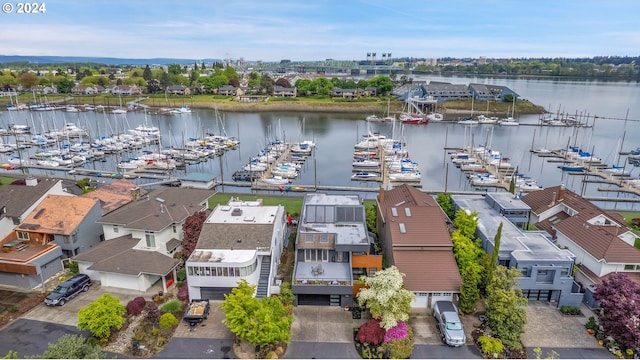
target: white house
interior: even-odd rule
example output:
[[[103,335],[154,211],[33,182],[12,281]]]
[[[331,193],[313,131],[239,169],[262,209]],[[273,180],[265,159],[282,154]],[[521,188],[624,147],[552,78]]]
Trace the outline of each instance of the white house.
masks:
[[[105,215],[97,222],[102,223],[105,241],[91,250],[74,257],[74,260],[78,262],[81,273],[88,274],[92,279],[101,281],[102,285],[145,291],[157,281],[162,280],[164,289],[171,285],[175,278],[175,271],[180,262],[172,256],[180,250],[183,237],[182,226],[186,218],[199,211],[206,211],[207,201],[215,192],[211,190],[186,189],[171,187],[162,187]]]
[[[232,198],[227,205],[217,206],[205,222],[196,247],[186,262],[187,278],[190,299],[206,298],[211,299],[223,299],[225,293],[229,293],[241,279],[247,280],[249,284],[257,285],[256,297],[263,297],[279,292],[279,284],[275,279],[284,243],[288,235],[284,206],[263,206],[261,199],[249,202]]]

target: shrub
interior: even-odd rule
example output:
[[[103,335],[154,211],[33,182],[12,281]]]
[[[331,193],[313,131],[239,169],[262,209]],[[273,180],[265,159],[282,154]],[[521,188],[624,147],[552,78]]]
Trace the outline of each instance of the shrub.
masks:
[[[186,271],[183,267],[183,269],[177,271],[177,281],[182,281],[186,280]]]
[[[280,292],[279,297],[283,304],[286,305],[293,305],[294,300],[295,296],[292,291],[290,282],[283,282],[280,287]]]
[[[371,319],[366,322],[360,326],[357,336],[357,340],[361,343],[365,343],[373,345],[377,345],[382,343],[385,338],[385,330],[380,327],[380,320],[376,319]]]
[[[157,325],[160,319],[161,313],[156,303],[151,302],[149,303],[148,303],[145,309],[146,309],[146,314],[145,318],[148,323],[153,326]]]
[[[175,326],[178,325],[179,321],[173,314],[169,313],[165,313],[160,317],[159,324],[160,328],[165,329],[167,329]]]
[[[384,338],[384,342],[386,343],[390,341],[400,340],[405,338],[408,336],[408,332],[406,323],[403,321],[398,321],[397,325],[386,331]]]
[[[267,352],[266,359],[277,359],[279,358],[275,352],[273,351],[270,351],[268,354]]]
[[[176,280],[176,286],[177,288],[181,288],[183,285],[183,281],[178,280],[177,282]]]
[[[580,307],[576,306],[571,306],[565,305],[560,307],[560,311],[564,314],[571,315],[580,315],[581,313]]]
[[[182,285],[179,289],[177,296],[178,299],[182,301],[187,301],[189,298],[188,291],[187,280],[185,280]]]
[[[585,327],[589,330],[595,331],[598,329],[598,325],[596,320],[594,316],[591,316],[587,321],[585,324]]]
[[[412,330],[410,326],[407,326],[407,336],[403,339],[390,341],[382,345],[383,353],[388,353],[390,359],[408,359],[411,355],[413,351],[414,339]]]
[[[142,297],[137,297],[127,303],[126,309],[127,315],[139,315],[145,307],[146,305],[146,300]]]
[[[174,314],[180,312],[182,308],[182,302],[179,300],[172,300],[162,305],[162,313],[170,313]]]
[[[484,335],[478,338],[478,343],[480,344],[482,352],[487,355],[500,354],[504,351],[504,346],[501,340]]]

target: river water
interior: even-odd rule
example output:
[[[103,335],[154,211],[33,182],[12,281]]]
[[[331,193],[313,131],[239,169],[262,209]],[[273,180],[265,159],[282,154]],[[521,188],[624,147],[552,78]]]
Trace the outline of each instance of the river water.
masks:
[[[237,137],[241,143],[238,149],[227,152],[222,158],[187,166],[186,172],[206,172],[229,181],[233,172],[242,168],[266,143],[276,137],[288,141],[313,140],[317,145],[313,155],[305,164],[298,179],[292,184],[378,187],[377,182],[351,182],[353,145],[369,130],[405,139],[411,159],[419,163],[422,176],[421,188],[432,191],[475,190],[461,171],[453,166],[446,154],[445,148],[486,145],[500,151],[523,173],[535,179],[543,186],[553,186],[563,183],[571,190],[584,195],[617,197],[632,195],[598,192],[596,187],[604,185],[589,183],[583,186],[583,176],[568,175],[558,169],[557,163],[551,163],[530,153],[531,148],[565,149],[568,144],[579,146],[610,164],[625,164],[625,156],[618,157],[618,150],[627,151],[640,147],[640,85],[628,82],[570,81],[537,79],[441,77],[429,77],[415,77],[414,80],[446,81],[458,84],[487,83],[508,86],[521,96],[554,112],[558,111],[577,116],[594,127],[581,128],[537,126],[539,119],[537,115],[520,116],[520,123],[533,126],[518,126],[478,125],[470,127],[451,122],[399,126],[386,123],[367,124],[364,119],[367,114],[333,114],[295,112],[281,113],[222,113],[220,122],[213,110],[195,110],[190,114],[172,116],[149,115],[139,112],[130,112],[123,116],[90,112],[68,113],[60,111],[44,112],[42,120],[39,112],[1,112],[0,117],[0,128],[10,123],[26,124],[41,129],[43,120],[49,128],[54,122],[59,128],[66,122],[73,122],[82,127],[88,127],[93,134],[118,132],[144,123],[159,127],[164,135],[162,147],[179,146],[188,138],[201,136],[205,132],[223,133]],[[87,164],[86,168],[108,171],[115,170],[116,159],[112,157],[106,161]],[[617,204],[617,208],[640,209],[640,204]],[[640,171],[636,167],[626,165],[632,176],[637,177]],[[248,192],[247,188],[225,187],[225,191]],[[136,154],[120,154],[120,161]],[[6,162],[8,155],[0,154],[0,163]],[[361,193],[366,198],[373,198],[376,193]],[[50,174],[65,175],[61,171]],[[4,142],[13,142],[5,137]]]

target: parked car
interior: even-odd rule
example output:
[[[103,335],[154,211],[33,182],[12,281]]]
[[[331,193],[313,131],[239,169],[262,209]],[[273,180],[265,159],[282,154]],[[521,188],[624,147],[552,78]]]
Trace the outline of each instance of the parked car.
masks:
[[[85,274],[79,274],[65,281],[56,287],[44,300],[45,304],[49,306],[63,305],[82,291],[87,292],[91,284],[91,280],[89,276]]]
[[[437,301],[433,307],[433,314],[436,319],[439,331],[440,331],[443,341],[448,345],[458,347],[465,344],[466,340],[466,336],[464,330],[463,325],[459,317],[457,307],[450,301]]]

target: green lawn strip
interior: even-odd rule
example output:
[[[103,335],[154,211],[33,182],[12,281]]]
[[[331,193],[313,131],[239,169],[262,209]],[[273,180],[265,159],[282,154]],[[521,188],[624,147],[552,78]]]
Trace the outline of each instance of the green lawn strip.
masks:
[[[260,196],[244,194],[238,194],[218,193],[209,198],[208,204],[210,209],[214,208],[219,204],[226,205],[232,196],[247,201],[254,201],[258,199],[262,199],[263,205],[267,206],[280,205],[284,206],[287,213],[296,214],[300,214],[302,208],[303,198],[302,196],[284,196],[280,197],[272,196]]]
[[[0,185],[4,185],[9,184],[15,181],[16,179],[17,178],[8,177],[4,177],[0,176]]]

